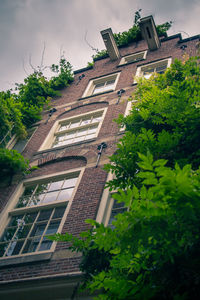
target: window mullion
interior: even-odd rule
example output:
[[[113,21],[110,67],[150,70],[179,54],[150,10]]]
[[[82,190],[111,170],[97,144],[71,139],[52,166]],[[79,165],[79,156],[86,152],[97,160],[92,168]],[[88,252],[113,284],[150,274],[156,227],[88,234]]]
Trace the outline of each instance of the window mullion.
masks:
[[[19,253],[19,254],[23,254],[22,253],[29,238],[35,224],[36,223],[39,216],[40,211],[38,211],[37,215],[32,225],[26,238],[25,239],[24,243]]]
[[[54,215],[55,207],[52,211],[52,212],[46,225],[45,230],[44,230],[42,235],[41,236],[40,241],[37,247],[36,248],[35,252],[39,252],[38,251],[40,247],[44,237],[46,233],[48,227],[52,219],[53,213]]]

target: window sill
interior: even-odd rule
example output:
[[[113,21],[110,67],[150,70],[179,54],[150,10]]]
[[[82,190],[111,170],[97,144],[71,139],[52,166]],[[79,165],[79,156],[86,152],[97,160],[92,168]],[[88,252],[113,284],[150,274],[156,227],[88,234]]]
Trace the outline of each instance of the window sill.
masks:
[[[118,68],[121,67],[132,64],[138,63],[145,60],[146,59],[141,58],[143,59],[140,59],[136,61],[126,63],[120,64],[116,67]]]
[[[35,262],[39,261],[50,260],[52,256],[53,252],[52,251],[50,252],[40,253],[20,256],[18,257],[11,257],[1,258],[0,261],[0,267],[2,267],[12,265],[21,264],[31,262]]]
[[[92,142],[96,140],[96,138],[91,138],[93,139],[87,139],[89,140],[74,143],[69,145],[65,145],[61,146],[48,149],[41,150],[36,152],[34,155],[35,156],[39,154],[41,154],[51,152],[58,150],[61,150],[66,148],[66,149],[70,148],[74,146],[78,146],[83,144]]]
[[[92,95],[83,97],[78,99],[79,101],[82,100],[83,100],[94,97],[101,95],[107,94],[115,91],[113,89],[111,90],[99,93],[93,94]]]

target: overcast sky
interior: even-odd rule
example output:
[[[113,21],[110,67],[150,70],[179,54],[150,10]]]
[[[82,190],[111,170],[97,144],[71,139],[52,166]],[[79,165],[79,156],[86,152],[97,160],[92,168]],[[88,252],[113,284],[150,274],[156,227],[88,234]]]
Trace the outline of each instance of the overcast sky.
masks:
[[[173,21],[173,26],[168,34],[171,35],[180,32],[186,37],[195,35],[200,33],[200,5],[199,0],[90,0],[0,0],[0,90],[4,90],[13,87],[15,82],[22,82],[26,75],[24,68],[28,74],[32,72],[29,62],[29,55],[34,66],[40,65],[44,43],[46,47],[44,57],[44,64],[48,66],[54,63],[58,63],[61,51],[64,51],[66,59],[73,65],[74,70],[86,66],[88,61],[92,61],[91,56],[95,54],[87,44],[84,39],[86,32],[88,42],[94,47],[100,50],[105,48],[100,33],[101,30],[111,27],[114,32],[121,32],[130,28],[133,24],[134,12],[140,8],[142,9],[142,17],[152,14],[157,25],[167,21]]]

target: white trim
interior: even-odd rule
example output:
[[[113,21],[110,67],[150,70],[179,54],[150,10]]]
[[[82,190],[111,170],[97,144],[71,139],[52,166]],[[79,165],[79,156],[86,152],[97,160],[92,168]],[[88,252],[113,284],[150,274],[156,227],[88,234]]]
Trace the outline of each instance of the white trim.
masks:
[[[146,59],[147,54],[147,50],[145,50],[143,51],[127,55],[123,57],[122,58],[120,61],[119,66],[124,65],[131,63],[138,62],[138,61]],[[143,55],[143,57],[140,56]],[[131,61],[128,60],[130,59]],[[139,59],[138,57],[139,55]]]
[[[102,112],[102,118],[100,122],[98,123],[98,127],[94,137],[95,139],[98,135],[104,119],[108,108],[106,107],[101,109],[100,109],[85,113],[66,118],[65,119],[57,120],[54,124],[49,133],[42,144],[38,151],[41,151],[53,148],[52,147],[53,142],[55,138],[55,135],[58,131],[60,124],[67,122],[67,121],[79,119],[82,117],[89,115],[91,115],[91,116],[99,112]],[[74,143],[63,145],[67,147],[71,145],[75,144],[75,141]],[[81,127],[79,126],[78,126],[77,129]],[[85,141],[87,141],[86,139]],[[55,146],[54,148],[56,148]]]
[[[21,213],[39,211],[43,208],[55,208],[60,206],[64,206],[65,203],[67,207],[62,217],[58,228],[57,233],[61,233],[63,226],[65,222],[71,206],[73,200],[83,174],[85,167],[81,167],[63,172],[54,173],[50,175],[40,176],[34,178],[28,179],[23,182],[19,184],[9,201],[6,208],[4,210],[0,215],[1,219],[0,228],[0,236],[3,234],[10,220],[10,216],[14,215],[18,215]],[[49,203],[27,207],[19,208],[14,208],[18,202],[19,198],[23,193],[26,186],[30,186],[32,182],[32,184],[36,184],[40,182],[54,179],[66,176],[68,175],[78,175],[76,183],[74,187],[73,192],[69,200],[56,202],[56,201]],[[25,261],[23,259],[19,259],[20,257],[33,256],[33,262],[38,257],[42,257],[42,253],[43,254],[53,253],[55,251],[56,243],[57,242],[53,242],[49,250],[39,251],[21,254],[5,257],[0,257],[0,265],[2,265],[4,259],[10,259],[13,261],[16,257],[16,263]],[[41,245],[42,237],[40,243]],[[27,236],[25,239],[29,237]],[[43,234],[44,236],[44,231]]]
[[[92,94],[94,89],[96,84],[102,83],[107,81],[108,80],[115,80],[115,82],[109,90],[106,91],[111,91],[115,90],[117,83],[119,79],[120,73],[118,72],[113,74],[103,76],[103,77],[98,78],[90,80],[86,89],[82,96],[82,98],[87,97],[92,95],[96,96],[95,95],[99,93]]]
[[[154,67],[155,65],[155,67],[158,66],[164,62],[167,61],[167,65],[166,69],[169,68],[172,62],[172,58],[164,58],[166,59],[162,59],[158,61],[150,63],[137,67],[136,73],[134,79],[134,83],[137,83],[137,78],[142,77],[143,75],[143,70],[146,68],[148,68],[152,66]]]

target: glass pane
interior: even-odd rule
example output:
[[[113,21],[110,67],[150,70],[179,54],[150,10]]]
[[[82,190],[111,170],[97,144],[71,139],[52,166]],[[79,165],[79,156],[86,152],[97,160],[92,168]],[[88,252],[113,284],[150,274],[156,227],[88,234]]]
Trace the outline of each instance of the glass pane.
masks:
[[[93,134],[88,134],[86,137],[87,140],[93,138],[95,138],[96,134],[95,133]]]
[[[88,130],[88,134],[95,133],[96,133],[97,127],[98,126],[92,126],[94,127],[90,127]]]
[[[26,244],[24,248],[23,253],[26,253],[35,252],[38,245],[40,241],[41,237],[36,238],[27,240]]]
[[[10,243],[9,248],[7,252],[6,256],[11,256],[14,250],[17,243],[17,241],[14,241]]]
[[[19,199],[18,203],[16,207],[16,208],[25,207],[26,207],[31,197],[32,196],[21,196]]]
[[[66,179],[63,186],[63,190],[65,188],[71,187],[74,187],[76,184],[78,178],[76,177],[74,178]]]
[[[78,137],[74,138],[73,142],[77,142],[84,141],[85,137],[86,136],[80,136],[82,137]]]
[[[12,239],[16,231],[17,227],[10,227],[12,228],[7,228],[4,233],[0,240],[2,242],[8,241]]]
[[[80,125],[86,125],[90,124],[91,120],[91,116],[83,118]]]
[[[26,225],[24,226],[19,228],[19,229],[16,235],[16,239],[25,238],[26,238],[31,228],[31,225]]]
[[[37,220],[37,222],[42,221],[48,221],[51,215],[53,209],[49,209],[47,210],[43,210],[41,211],[39,216]]]
[[[37,188],[36,193],[37,195],[44,194],[45,194],[46,190],[47,191],[49,187],[49,183],[42,183],[44,184],[39,184]]]
[[[106,86],[109,86],[114,84],[115,82],[115,80],[111,79],[113,80],[109,80],[106,82]]]
[[[24,243],[24,240],[20,240],[19,242],[18,240],[15,246],[11,255],[15,255],[19,254],[20,251]]]
[[[74,140],[72,139],[69,139],[65,140],[63,143],[62,141],[62,145],[67,145],[73,143]]]
[[[1,244],[0,242],[0,256],[1,258],[4,254],[8,246],[8,243],[3,243]]]
[[[101,82],[103,83],[99,83],[95,84],[95,88],[99,88],[105,85],[105,82]]]
[[[56,181],[51,183],[48,191],[52,191],[61,189],[62,185],[64,181],[65,180],[59,180],[61,181]]]
[[[80,124],[80,120],[81,119],[72,121],[70,125],[69,124],[69,128],[74,128],[79,126]]]
[[[69,124],[64,124],[66,125],[62,125],[59,130],[60,131],[66,130],[69,126]]]
[[[57,200],[57,196],[59,192],[60,191],[57,191],[53,192],[48,192],[45,196],[44,201],[43,199],[43,203],[47,203],[56,201]]]
[[[63,207],[57,207],[54,212],[52,219],[61,218],[63,217],[66,207],[67,206]]]
[[[82,128],[84,129],[80,129],[77,131],[77,135],[75,136],[79,137],[77,136],[82,136],[87,134],[88,128]]]
[[[31,195],[32,195],[36,186],[35,184],[34,186],[28,187],[26,187],[24,193],[23,194],[24,196]]]
[[[56,233],[58,229],[60,222],[61,221],[55,221],[57,222],[54,221],[50,223],[45,234],[46,235],[48,235]]]
[[[10,221],[8,226],[10,227],[13,226],[17,226],[22,223],[23,215],[18,215],[20,216],[13,216]]]
[[[46,194],[41,194],[37,195],[37,194],[33,196],[29,204],[27,205],[30,206],[39,205],[42,201],[45,195]]]
[[[42,235],[46,227],[47,223],[42,223],[44,224],[35,224],[30,236],[32,237],[33,236],[38,236]]]
[[[33,223],[38,213],[39,212],[35,212],[27,214],[26,214],[24,218],[24,221],[26,224]]]
[[[156,68],[156,72],[161,74],[164,73],[167,67],[167,65],[162,65],[157,67]]]
[[[114,200],[113,209],[116,208],[124,208],[125,207],[125,203],[123,202],[117,203],[119,202],[115,201]]]
[[[102,116],[94,116],[92,120],[92,123],[100,122],[102,118]]]
[[[52,244],[52,241],[43,241],[40,246],[39,250],[37,251],[42,251],[49,250]]]
[[[58,197],[58,201],[67,200],[69,200],[71,197],[72,193],[74,189],[73,188],[69,188],[69,189],[62,190],[59,195]]]

